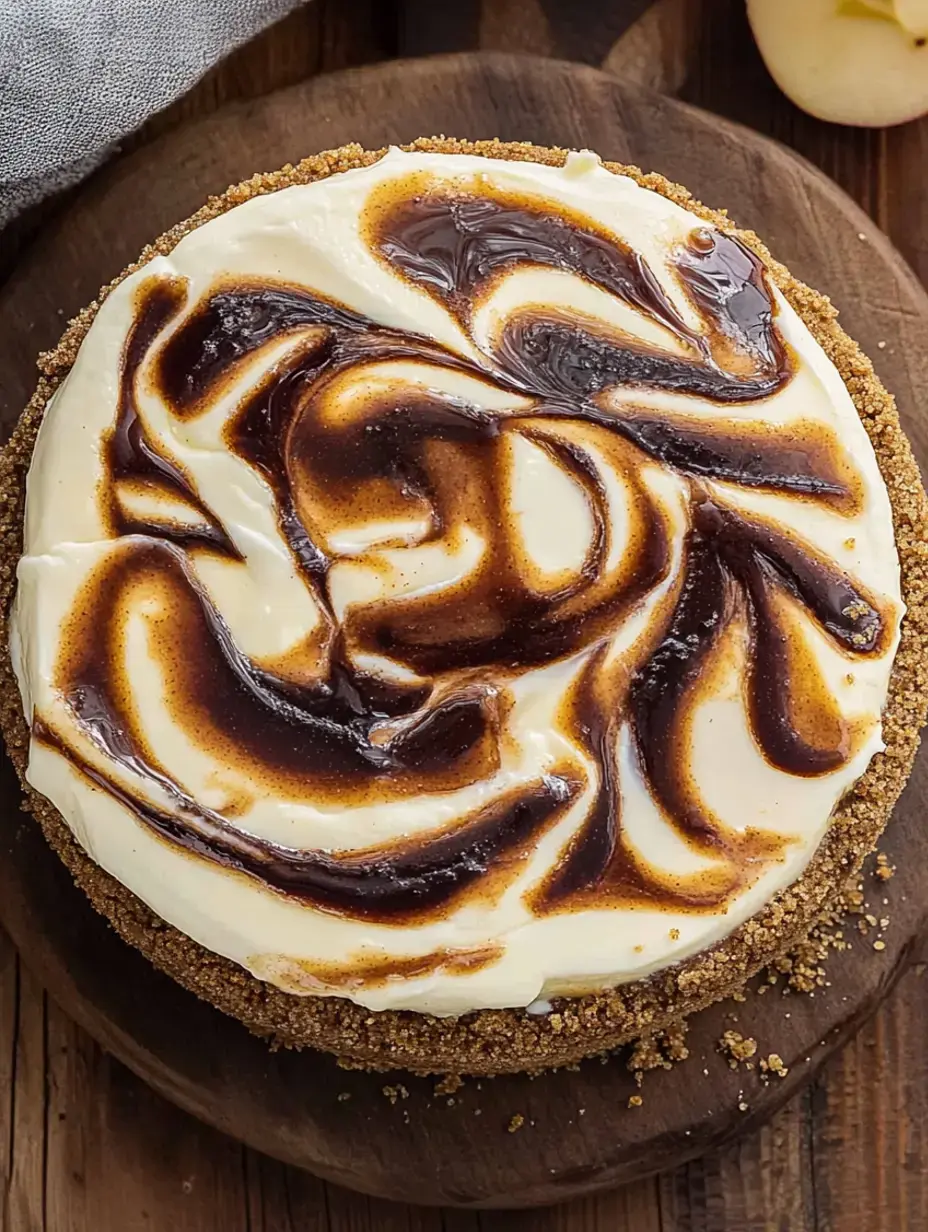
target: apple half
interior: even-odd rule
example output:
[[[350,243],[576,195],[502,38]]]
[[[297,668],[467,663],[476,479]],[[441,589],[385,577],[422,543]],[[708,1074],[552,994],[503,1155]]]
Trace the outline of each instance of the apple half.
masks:
[[[747,0],[748,17],[757,43],[769,71],[781,89],[799,107],[818,118],[844,124],[875,127],[901,123],[928,113],[928,0]]]

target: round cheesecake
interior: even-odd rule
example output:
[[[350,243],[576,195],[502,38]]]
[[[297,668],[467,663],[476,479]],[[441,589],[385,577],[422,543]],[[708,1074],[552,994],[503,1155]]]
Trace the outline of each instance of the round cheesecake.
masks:
[[[254,1030],[373,1066],[491,1073],[563,1063],[664,1027],[734,988],[801,937],[877,840],[911,768],[924,710],[926,499],[892,401],[824,298],[795,281],[756,240],[664,180],[580,154],[519,145],[433,140],[374,154],[351,146],[235,187],[163,237],[72,323],[3,457],[8,620],[2,724],[34,813],[93,904],[159,967]]]

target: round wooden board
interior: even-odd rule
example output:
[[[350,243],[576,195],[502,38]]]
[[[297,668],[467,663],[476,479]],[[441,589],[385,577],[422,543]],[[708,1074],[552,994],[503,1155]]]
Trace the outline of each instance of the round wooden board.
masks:
[[[924,872],[928,849],[922,819],[928,788],[928,757],[922,755],[883,844],[899,871],[886,885],[866,880],[874,914],[892,917],[882,954],[863,938],[828,964],[829,987],[813,996],[781,996],[781,988],[708,1010],[691,1023],[689,1061],[646,1077],[641,1108],[627,1108],[636,1087],[622,1056],[543,1076],[470,1081],[452,1097],[435,1093],[436,1080],[343,1071],[327,1055],[269,1051],[264,1043],[176,986],[115,936],[74,887],[33,823],[18,811],[19,792],[8,763],[0,775],[0,915],[28,962],[62,1006],[102,1044],[169,1099],[248,1144],[350,1187],[403,1201],[481,1206],[524,1206],[562,1200],[680,1163],[767,1118],[870,1013],[912,955],[928,909]],[[230,182],[354,139],[370,147],[438,132],[595,148],[605,157],[661,171],[759,231],[794,272],[830,295],[892,389],[923,464],[928,458],[928,298],[874,224],[835,186],[789,152],[763,138],[665,98],[636,91],[593,69],[526,58],[484,55],[392,64],[318,79],[174,132],[103,171],[34,246],[0,294],[0,426],[8,431],[34,386],[34,355],[55,342],[65,321],[152,238]],[[763,1085],[755,1072],[731,1071],[715,1048],[722,1031],[732,1026],[758,1040],[761,1053],[778,1052],[790,1068],[786,1079]],[[391,1103],[382,1088],[400,1083],[408,1094]],[[525,1119],[520,1132],[506,1132],[516,1113]]]

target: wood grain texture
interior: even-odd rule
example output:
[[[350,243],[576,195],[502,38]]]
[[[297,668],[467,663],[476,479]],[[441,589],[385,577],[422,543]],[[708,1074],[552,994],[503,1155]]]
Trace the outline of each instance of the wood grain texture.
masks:
[[[0,932],[0,1227],[6,1232],[161,1229],[352,1230],[440,1228],[445,1232],[528,1228],[566,1232],[745,1232],[818,1228],[844,1232],[906,1232],[927,1227],[928,1150],[923,1130],[928,1114],[928,1076],[922,1056],[928,977],[912,969],[856,1041],[827,1065],[809,1093],[792,1103],[765,1128],[660,1180],[549,1211],[524,1213],[412,1211],[334,1190],[313,1178],[236,1147],[229,1159],[227,1140],[155,1098],[123,1067],[106,1059],[78,1028],[57,1063],[58,1116],[66,1118],[44,1169],[35,1167],[34,1135],[45,1128],[44,1013],[35,1014],[34,990],[21,991],[13,949]],[[883,226],[923,280],[928,280],[928,121],[874,134],[838,129],[803,117],[776,91],[753,49],[740,0],[688,0],[704,22],[694,34],[665,25],[662,55],[683,66],[681,93],[689,100],[751,125],[793,146],[840,182]],[[186,100],[149,125],[149,132],[165,132],[184,119],[206,114],[227,97],[251,97],[329,67],[328,50],[350,46],[321,28],[336,20],[348,28],[369,6],[316,0],[214,72]],[[485,0],[478,34],[487,46],[560,54],[538,0]],[[365,52],[361,59],[395,54],[409,25],[387,0],[382,0],[381,45]],[[221,1203],[213,1210],[196,1204],[197,1183],[203,1169],[229,1187],[244,1225]],[[36,226],[30,220],[0,237],[0,270]],[[143,1109],[146,1125],[118,1113],[118,1109]],[[118,1206],[109,1197],[115,1171],[119,1169]],[[99,1153],[96,1167],[82,1169],[88,1150]],[[72,1191],[72,1208],[62,1207],[58,1191]],[[23,1059],[20,1035],[35,1037]],[[34,1194],[24,1197],[24,1178],[31,1178]],[[619,73],[627,70],[618,54],[611,63]],[[624,0],[603,0],[614,13]],[[197,1159],[193,1184],[187,1158]]]
[[[752,1232],[770,1229],[779,1232],[817,1232],[809,1111],[810,1094],[807,1090],[798,1096],[763,1131],[745,1136],[724,1151],[706,1155],[662,1177],[659,1182],[662,1228],[679,1232],[717,1232],[732,1228]]]
[[[863,1232],[882,1227],[920,1229],[928,1227],[928,1060],[925,1050],[925,1024],[928,1019],[928,974],[922,962],[908,972],[891,1004],[860,1032],[812,1092],[810,1127],[814,1153],[820,1227],[828,1232]]]

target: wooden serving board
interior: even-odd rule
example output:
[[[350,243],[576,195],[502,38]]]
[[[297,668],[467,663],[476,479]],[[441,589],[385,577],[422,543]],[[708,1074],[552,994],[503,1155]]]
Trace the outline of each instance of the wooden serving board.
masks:
[[[78,892],[32,822],[18,811],[19,791],[8,763],[0,769],[0,916],[28,962],[62,1006],[103,1045],[170,1100],[250,1145],[348,1186],[404,1201],[467,1206],[524,1206],[551,1202],[614,1185],[685,1161],[767,1118],[868,1015],[914,954],[928,911],[925,868],[928,848],[922,820],[928,789],[928,756],[922,756],[883,843],[898,872],[886,885],[866,880],[874,915],[892,917],[882,953],[863,937],[828,964],[829,986],[813,996],[781,996],[782,988],[704,1011],[691,1024],[688,1062],[646,1076],[641,1107],[627,1107],[637,1089],[622,1056],[543,1076],[470,1080],[454,1095],[435,1093],[436,1080],[343,1071],[324,1054],[270,1052],[266,1045],[162,976],[113,934]],[[629,87],[598,71],[557,62],[486,54],[391,64],[318,79],[256,102],[234,106],[145,147],[101,173],[29,251],[0,295],[0,426],[8,432],[34,385],[34,355],[55,342],[65,321],[152,238],[232,181],[354,139],[370,147],[436,133],[594,148],[605,157],[661,171],[759,231],[794,272],[834,298],[849,332],[861,341],[893,392],[923,465],[928,461],[928,300],[909,270],[869,219],[824,176],[773,142],[666,98]],[[756,1072],[732,1071],[715,1046],[729,1027],[757,1039],[761,1056],[776,1051],[790,1069],[787,1078],[762,1085]],[[525,1119],[518,1132],[506,1132],[516,1115]]]

